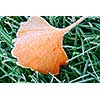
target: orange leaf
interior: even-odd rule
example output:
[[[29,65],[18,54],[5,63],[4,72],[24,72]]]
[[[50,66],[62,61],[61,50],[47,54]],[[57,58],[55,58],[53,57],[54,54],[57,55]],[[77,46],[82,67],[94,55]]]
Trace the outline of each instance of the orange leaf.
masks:
[[[49,73],[49,72],[55,75],[59,74],[59,71],[60,67],[68,63],[68,58],[63,48],[62,47],[62,41],[64,33],[67,32],[78,24],[83,20],[86,18],[80,19],[76,22],[66,28],[61,29],[55,28],[48,23],[44,19],[40,17],[34,16],[35,17],[30,17],[28,21],[21,24],[20,28],[17,34],[17,38],[15,42],[15,45],[12,51],[12,55],[17,58],[18,62],[18,64],[22,66],[23,67],[28,68],[32,68],[30,69],[35,70],[45,74]]]

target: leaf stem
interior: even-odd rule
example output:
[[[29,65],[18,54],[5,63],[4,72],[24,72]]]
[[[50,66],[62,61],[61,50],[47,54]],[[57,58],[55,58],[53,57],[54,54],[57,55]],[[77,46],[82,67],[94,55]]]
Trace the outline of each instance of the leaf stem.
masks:
[[[70,25],[67,27],[62,29],[64,33],[67,33],[68,32],[80,23],[88,17],[86,16],[84,16],[82,17],[75,22]]]

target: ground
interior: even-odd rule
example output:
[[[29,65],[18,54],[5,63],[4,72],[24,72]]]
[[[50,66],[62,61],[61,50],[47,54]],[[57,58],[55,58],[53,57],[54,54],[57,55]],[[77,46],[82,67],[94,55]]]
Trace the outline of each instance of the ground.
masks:
[[[27,21],[29,17],[25,16],[0,16],[0,83],[16,83],[20,82],[25,83],[68,83],[77,83],[75,82],[82,83],[99,83],[100,81],[100,17],[98,16],[90,16],[84,21],[66,34],[63,38],[63,47],[65,51],[68,56],[69,60],[69,64],[65,65],[66,66],[61,67],[59,75],[55,76],[51,74],[49,74],[45,75],[32,70],[23,68],[17,65],[16,62],[17,60],[11,56],[11,51],[13,47],[13,43],[12,41],[15,37],[16,39],[16,33],[18,30],[20,26],[20,23],[23,22]],[[76,20],[80,18],[80,16],[41,16],[45,19],[52,25],[59,28],[65,27],[76,21]]]

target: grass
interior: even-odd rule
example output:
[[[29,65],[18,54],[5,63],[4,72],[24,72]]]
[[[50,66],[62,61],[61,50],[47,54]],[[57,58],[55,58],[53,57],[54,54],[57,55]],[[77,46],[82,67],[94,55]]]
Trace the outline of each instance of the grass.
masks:
[[[1,16],[0,19],[0,83],[15,83],[19,82],[26,83],[69,83],[99,83],[100,81],[100,17],[98,16],[92,16],[87,18],[87,19],[77,26],[64,36],[63,43],[63,47],[68,56],[69,60],[69,64],[62,67],[61,66],[60,74],[56,76],[49,74],[45,75],[38,72],[32,71],[29,69],[25,69],[21,67],[16,64],[16,59],[12,57],[11,52],[13,45],[12,41],[15,37],[16,39],[16,33],[18,30],[20,26],[20,23],[28,20],[29,17],[25,16]],[[60,28],[65,27],[69,25],[81,17],[79,16],[41,16],[44,18],[52,25]]]

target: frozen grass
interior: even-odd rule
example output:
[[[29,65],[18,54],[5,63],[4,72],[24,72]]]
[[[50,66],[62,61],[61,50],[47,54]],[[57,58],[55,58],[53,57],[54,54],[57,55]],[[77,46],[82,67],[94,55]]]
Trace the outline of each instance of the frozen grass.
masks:
[[[90,83],[96,83],[100,82],[100,18],[99,16],[95,16],[91,17],[88,18],[64,36],[63,43],[63,47],[65,50],[69,58],[69,64],[64,66],[65,67],[61,67],[60,74],[56,76],[49,74],[45,75],[37,72],[31,71],[30,69],[26,69],[19,67],[21,66],[16,65],[16,59],[12,57],[11,52],[12,47],[13,49],[13,45],[12,40],[16,37],[16,33],[20,25],[20,22],[25,21],[29,18],[25,16],[11,16],[13,17],[5,16],[1,16],[0,19],[0,83],[11,83],[22,82],[27,83],[31,82],[36,83],[85,83],[83,82]],[[56,27],[65,27],[69,25],[75,21],[79,18],[81,17],[77,16],[66,16],[68,17],[62,16],[43,16],[50,24]]]

